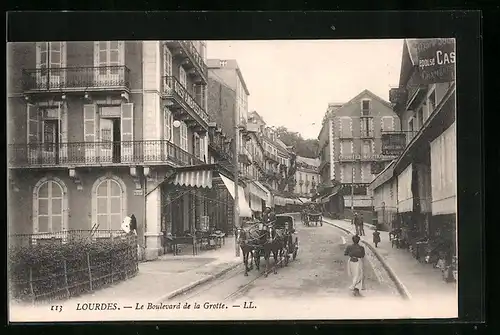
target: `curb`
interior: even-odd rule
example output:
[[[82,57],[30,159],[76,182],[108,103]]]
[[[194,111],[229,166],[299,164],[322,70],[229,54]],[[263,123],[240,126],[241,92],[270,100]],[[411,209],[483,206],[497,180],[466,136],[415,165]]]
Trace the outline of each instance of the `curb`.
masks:
[[[202,278],[189,284],[174,291],[164,295],[157,299],[157,303],[160,303],[166,300],[169,300],[180,295],[192,290],[197,287],[203,284],[207,283],[220,277],[230,271],[242,265],[242,263],[237,263],[232,265],[231,265],[215,274]]]
[[[402,298],[406,300],[410,300],[411,298],[410,292],[408,290],[397,276],[390,266],[386,262],[376,249],[372,245],[362,239],[361,242],[364,244],[372,251],[383,266],[389,276],[396,286],[397,289]],[[341,230],[342,230],[351,235],[353,235],[352,232],[345,228],[329,222],[325,221],[324,222]]]

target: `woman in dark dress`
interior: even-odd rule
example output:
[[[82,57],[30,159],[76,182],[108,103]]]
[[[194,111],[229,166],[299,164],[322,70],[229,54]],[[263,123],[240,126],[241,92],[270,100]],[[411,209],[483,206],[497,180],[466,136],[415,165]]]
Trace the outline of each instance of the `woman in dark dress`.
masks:
[[[364,289],[364,263],[365,251],[364,247],[359,245],[360,237],[356,235],[352,237],[353,243],[346,248],[344,255],[349,257],[347,267],[348,265],[348,274],[352,279],[352,283],[349,289],[353,291],[353,296],[360,296],[360,289]]]

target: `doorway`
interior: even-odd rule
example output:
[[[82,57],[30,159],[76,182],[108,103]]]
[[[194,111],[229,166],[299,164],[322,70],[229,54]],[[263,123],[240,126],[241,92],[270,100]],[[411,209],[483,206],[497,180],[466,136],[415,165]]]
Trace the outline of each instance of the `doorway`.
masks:
[[[100,154],[101,161],[117,163],[121,162],[121,122],[120,118],[102,118],[100,121],[100,131],[101,147]]]

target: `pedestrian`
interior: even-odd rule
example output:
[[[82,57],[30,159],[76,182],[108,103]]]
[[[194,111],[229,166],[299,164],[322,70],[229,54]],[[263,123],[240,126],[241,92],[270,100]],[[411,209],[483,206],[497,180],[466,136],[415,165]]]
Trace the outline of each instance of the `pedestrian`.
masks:
[[[353,218],[351,222],[352,225],[354,225],[356,233],[356,235],[358,235],[360,234],[359,227],[359,221],[358,214],[359,213],[355,212]]]
[[[373,243],[374,243],[376,248],[378,248],[378,243],[380,243],[381,242],[380,233],[378,230],[378,228],[375,228],[375,231],[373,233]]]
[[[364,223],[362,222],[364,222],[362,214],[359,214],[358,217],[358,221],[360,236],[365,236],[364,227]]]
[[[361,295],[359,291],[364,289],[364,263],[365,251],[364,247],[359,245],[360,238],[356,234],[352,239],[353,243],[347,247],[344,253],[345,256],[348,256],[347,269],[348,274],[352,279],[352,283],[349,288],[352,291],[354,296],[359,296]]]

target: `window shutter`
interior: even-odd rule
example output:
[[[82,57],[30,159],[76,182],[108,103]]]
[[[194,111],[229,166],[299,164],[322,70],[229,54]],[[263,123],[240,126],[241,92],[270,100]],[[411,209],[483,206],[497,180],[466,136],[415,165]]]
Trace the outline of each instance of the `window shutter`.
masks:
[[[125,42],[123,41],[118,41],[118,49],[119,61],[119,65],[124,65],[125,63]]]
[[[31,104],[27,104],[27,132],[28,154],[28,158],[31,163],[34,159],[36,162],[37,154],[39,152],[40,144],[40,131],[41,133],[40,124],[40,115],[37,106]]]
[[[133,133],[133,103],[126,103],[121,105],[121,152],[122,162],[131,162],[133,158],[133,142],[134,138]]]
[[[96,157],[96,149],[95,145],[96,139],[96,105],[92,104],[88,104],[83,106],[84,118],[84,131],[85,153],[85,157],[88,162],[93,162]]]
[[[59,126],[58,124],[59,132],[59,157],[61,162],[65,162],[67,158],[67,111],[65,103],[60,102],[58,105],[58,120]]]

